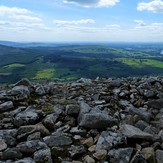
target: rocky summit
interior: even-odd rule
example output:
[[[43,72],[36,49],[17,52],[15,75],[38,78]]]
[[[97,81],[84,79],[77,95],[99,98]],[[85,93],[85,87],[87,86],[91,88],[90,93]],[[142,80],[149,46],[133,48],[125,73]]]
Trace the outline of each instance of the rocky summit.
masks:
[[[97,78],[93,80],[83,78],[77,81],[69,82],[59,82],[37,83],[31,82],[27,79],[23,79],[15,84],[0,87],[0,163],[163,163],[163,77],[129,77],[127,78]]]

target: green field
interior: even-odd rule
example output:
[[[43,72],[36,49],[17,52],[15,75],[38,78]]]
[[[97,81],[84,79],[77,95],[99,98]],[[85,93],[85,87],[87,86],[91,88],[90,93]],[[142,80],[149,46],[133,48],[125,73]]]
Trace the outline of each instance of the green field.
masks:
[[[163,49],[163,45],[154,45],[150,46],[144,45],[137,45],[133,44],[131,50],[128,50],[128,46],[132,46],[130,44],[124,45],[118,45],[106,46],[102,45],[77,45],[69,46],[47,47],[23,48],[13,48],[0,46],[0,52],[3,47],[3,53],[1,54],[0,71],[0,83],[12,83],[17,81],[23,78],[28,78],[31,80],[39,81],[52,80],[57,80],[61,81],[74,80],[78,79],[82,77],[88,78],[105,77],[115,76],[116,77],[139,76],[144,75],[163,75],[163,56],[158,53]],[[6,50],[9,49],[9,52]]]

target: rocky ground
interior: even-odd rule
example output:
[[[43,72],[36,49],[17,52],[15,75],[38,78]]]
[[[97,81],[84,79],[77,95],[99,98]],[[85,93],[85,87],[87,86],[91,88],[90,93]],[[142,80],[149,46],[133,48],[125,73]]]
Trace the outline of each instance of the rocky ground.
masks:
[[[85,79],[81,79],[75,82],[63,83],[52,82],[43,84],[36,84],[24,79],[13,85],[0,87],[0,163],[61,163],[98,163],[163,163],[163,78],[159,77],[133,77],[131,78],[116,78],[102,79],[98,78],[95,80]]]

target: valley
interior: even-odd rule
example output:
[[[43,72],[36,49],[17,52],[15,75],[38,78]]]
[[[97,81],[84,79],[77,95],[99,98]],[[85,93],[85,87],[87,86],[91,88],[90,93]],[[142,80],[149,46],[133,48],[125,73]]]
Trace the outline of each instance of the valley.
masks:
[[[86,44],[82,43],[78,44],[64,44],[60,43],[56,44],[46,44],[40,43],[22,44],[14,43],[14,44],[7,42],[7,46],[4,42],[0,42],[4,45],[0,45],[0,83],[13,83],[23,78],[28,78],[34,81],[67,81],[74,80],[78,79],[82,77],[94,79],[98,76],[107,78],[110,77],[117,77],[140,76],[148,75],[153,76],[163,76],[163,56],[162,54],[163,44],[159,43],[108,43]]]

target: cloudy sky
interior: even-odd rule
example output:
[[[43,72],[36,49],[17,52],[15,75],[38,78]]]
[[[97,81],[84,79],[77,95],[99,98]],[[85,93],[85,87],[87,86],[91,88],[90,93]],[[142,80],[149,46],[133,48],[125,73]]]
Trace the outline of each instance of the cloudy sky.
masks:
[[[113,42],[121,41],[130,42],[130,41],[135,42],[139,41],[146,42],[163,42],[163,0],[0,0],[0,40],[21,41],[41,41],[58,42],[62,41],[66,42],[77,41],[98,42],[102,41]]]

